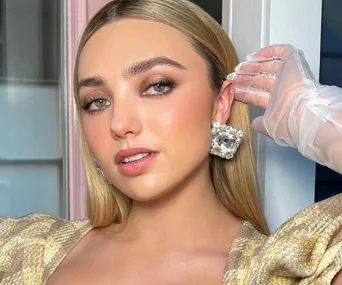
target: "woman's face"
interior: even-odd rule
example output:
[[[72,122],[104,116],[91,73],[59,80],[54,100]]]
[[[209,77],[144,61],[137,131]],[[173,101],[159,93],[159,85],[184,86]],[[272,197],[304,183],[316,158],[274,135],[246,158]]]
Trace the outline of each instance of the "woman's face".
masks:
[[[116,187],[134,200],[147,201],[162,196],[200,174],[208,176],[211,124],[217,115],[217,98],[210,87],[206,63],[197,53],[183,34],[170,26],[150,21],[125,19],[103,27],[92,36],[83,49],[79,64],[79,93],[80,103],[83,109],[81,116],[83,129],[90,148],[109,181]]]

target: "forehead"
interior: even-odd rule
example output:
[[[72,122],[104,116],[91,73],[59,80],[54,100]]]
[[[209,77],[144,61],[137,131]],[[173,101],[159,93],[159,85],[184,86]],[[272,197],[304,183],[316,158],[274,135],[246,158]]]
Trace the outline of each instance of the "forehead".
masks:
[[[164,24],[152,21],[133,19],[125,19],[117,22],[106,25],[98,30],[89,40],[84,47],[81,54],[79,65],[79,78],[86,77],[95,73],[99,73],[108,67],[112,70],[121,71],[134,62],[154,57],[166,57],[179,62],[190,70],[206,69],[205,61],[199,56],[186,36],[181,32],[174,28]]]

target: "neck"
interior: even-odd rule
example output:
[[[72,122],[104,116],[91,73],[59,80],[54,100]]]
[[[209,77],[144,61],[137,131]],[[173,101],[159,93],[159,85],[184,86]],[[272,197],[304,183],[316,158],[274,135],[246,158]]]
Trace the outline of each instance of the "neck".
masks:
[[[184,244],[189,243],[193,244],[216,240],[219,238],[227,239],[227,235],[234,237],[240,226],[239,220],[232,215],[228,211],[217,198],[210,176],[209,167],[205,170],[199,171],[184,183],[176,189],[171,189],[166,196],[150,202],[133,202],[132,210],[129,217],[127,227],[127,231],[140,240],[152,243],[158,242],[169,243],[180,243]]]

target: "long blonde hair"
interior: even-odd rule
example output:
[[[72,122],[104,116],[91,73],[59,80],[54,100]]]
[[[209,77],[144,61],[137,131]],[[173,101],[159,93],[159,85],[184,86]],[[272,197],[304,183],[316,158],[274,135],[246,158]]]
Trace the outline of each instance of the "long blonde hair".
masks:
[[[114,0],[109,3],[96,14],[87,26],[82,36],[76,60],[74,79],[74,91],[77,107],[80,115],[80,107],[77,90],[79,57],[86,43],[95,32],[105,25],[126,18],[132,18],[156,21],[174,27],[186,35],[195,49],[207,62],[210,79],[213,90],[218,93],[227,74],[231,73],[238,62],[233,45],[219,24],[198,6],[186,0]],[[211,155],[210,162],[210,167],[213,184],[218,198],[227,209],[239,218],[251,222],[260,233],[268,234],[269,230],[260,206],[255,164],[250,128],[249,108],[246,104],[235,102],[232,108],[229,124],[244,131],[244,140],[234,159],[227,161]],[[95,227],[107,226],[111,223],[123,223],[127,220],[131,207],[131,200],[112,185],[108,184],[95,169],[93,161],[93,156],[90,151],[86,140],[80,126],[80,132],[89,187],[88,211],[91,224]]]

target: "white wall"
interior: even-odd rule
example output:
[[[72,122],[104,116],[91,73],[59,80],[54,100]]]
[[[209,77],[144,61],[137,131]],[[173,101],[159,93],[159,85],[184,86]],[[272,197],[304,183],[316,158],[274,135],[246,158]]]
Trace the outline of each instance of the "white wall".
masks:
[[[289,43],[297,46],[303,50],[317,79],[319,74],[321,30],[321,18],[322,0],[303,0],[299,1],[293,0],[223,0],[223,10],[224,27],[236,48],[241,60],[248,54],[268,45]],[[315,164],[303,157],[294,149],[280,147],[270,140],[260,135],[255,135],[254,140],[257,152],[258,172],[266,217],[272,231],[302,209],[314,202]],[[258,108],[251,108],[252,118],[263,112]]]

